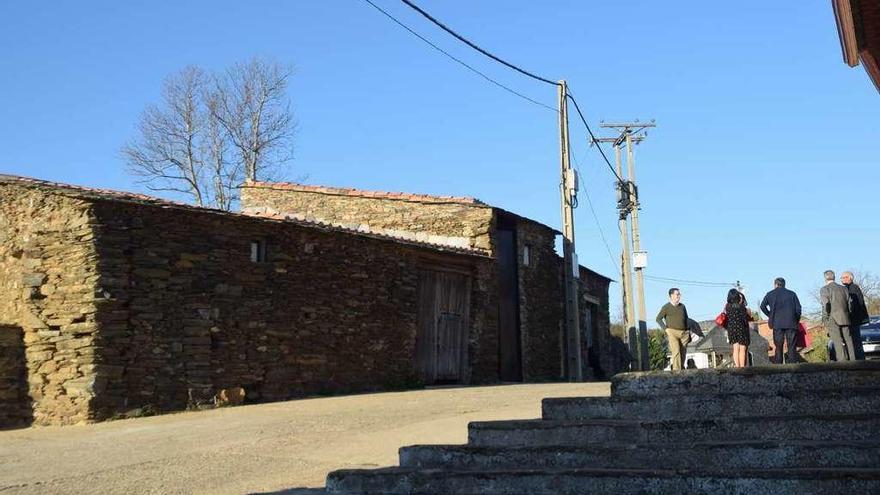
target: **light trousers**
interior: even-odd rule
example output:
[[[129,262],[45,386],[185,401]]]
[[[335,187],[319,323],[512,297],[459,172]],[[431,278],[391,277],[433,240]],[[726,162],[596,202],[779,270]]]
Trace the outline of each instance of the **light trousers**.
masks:
[[[668,343],[671,356],[671,370],[681,370],[684,368],[686,356],[686,349],[687,345],[690,341],[690,334],[688,330],[684,330],[669,328],[667,327],[666,332],[668,339]]]

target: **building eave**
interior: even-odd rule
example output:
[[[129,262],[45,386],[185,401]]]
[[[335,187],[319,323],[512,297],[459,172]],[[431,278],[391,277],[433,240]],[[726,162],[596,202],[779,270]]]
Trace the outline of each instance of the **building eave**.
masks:
[[[832,3],[838,31],[844,62],[851,67],[856,67],[859,63],[859,53],[855,22],[851,0],[833,0]]]

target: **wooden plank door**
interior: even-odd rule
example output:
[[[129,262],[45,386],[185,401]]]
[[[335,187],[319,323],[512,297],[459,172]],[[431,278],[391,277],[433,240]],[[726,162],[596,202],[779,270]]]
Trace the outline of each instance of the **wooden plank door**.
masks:
[[[466,362],[466,353],[469,313],[470,277],[464,274],[434,270],[424,270],[420,277],[419,308],[419,331],[416,344],[416,358],[417,366],[425,383],[452,382],[460,382],[463,376],[463,368]]]

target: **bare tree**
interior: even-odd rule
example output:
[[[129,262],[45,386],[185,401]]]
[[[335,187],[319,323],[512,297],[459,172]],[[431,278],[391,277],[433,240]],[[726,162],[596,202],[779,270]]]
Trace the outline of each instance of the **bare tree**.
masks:
[[[165,80],[162,94],[163,106],[149,105],[142,115],[139,127],[140,139],[123,147],[122,152],[127,159],[129,170],[139,176],[148,189],[155,191],[171,191],[189,194],[200,207],[205,204],[203,177],[204,164],[198,148],[204,122],[204,115],[201,109],[200,98],[205,86],[205,76],[201,69],[190,66]]]
[[[287,82],[293,71],[288,67],[254,58],[246,64],[237,64],[221,74],[208,74],[200,68],[190,66],[165,80],[161,105],[150,105],[141,116],[138,139],[124,146],[122,152],[129,169],[150,190],[182,193],[190,196],[197,205],[231,210],[238,199],[238,187],[244,179],[276,179],[275,174],[282,173],[281,166],[292,159],[292,141],[295,125],[286,94]]]
[[[204,155],[205,155],[211,174],[211,185],[213,189],[214,203],[219,209],[230,211],[234,202],[238,200],[238,186],[243,180],[243,168],[229,158],[230,140],[222,124],[215,118],[209,118],[207,123]],[[204,95],[209,115],[213,115],[218,102],[214,93]]]
[[[867,271],[863,272],[853,272],[854,283],[860,286],[865,298],[865,302],[869,315],[880,315],[880,278],[870,272]]]
[[[880,315],[880,278],[869,271],[859,272],[853,271],[853,282],[858,285],[862,290],[869,315]],[[814,300],[818,308],[815,312],[810,314],[810,318],[818,320],[821,316],[821,306],[820,287],[815,287],[810,293],[811,298]]]
[[[212,114],[224,127],[239,155],[239,161],[244,170],[245,177],[250,180],[270,178],[280,165],[292,159],[291,138],[296,126],[289,105],[284,96],[292,68],[254,58],[246,63],[236,64],[223,75],[214,79],[214,93],[218,103],[212,107]]]

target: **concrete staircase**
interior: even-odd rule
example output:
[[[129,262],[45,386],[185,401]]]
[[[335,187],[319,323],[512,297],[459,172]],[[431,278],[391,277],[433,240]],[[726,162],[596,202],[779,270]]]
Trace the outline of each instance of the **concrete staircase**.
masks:
[[[544,398],[542,419],[470,423],[467,445],[429,445],[400,448],[400,467],[369,470],[338,470],[327,475],[327,492],[351,494],[489,494],[674,493],[823,494],[880,493],[880,362],[809,364],[718,370],[690,370],[678,372],[626,373],[613,377],[611,398]]]

